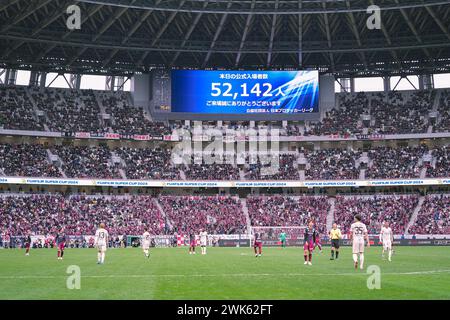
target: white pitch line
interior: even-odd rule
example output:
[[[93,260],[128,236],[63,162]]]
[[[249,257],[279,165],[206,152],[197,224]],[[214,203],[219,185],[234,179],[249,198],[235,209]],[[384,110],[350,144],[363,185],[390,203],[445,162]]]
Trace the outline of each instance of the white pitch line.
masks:
[[[166,278],[174,277],[172,278],[181,277],[256,277],[272,277],[287,276],[289,277],[298,276],[364,276],[368,274],[359,272],[345,273],[337,273],[333,274],[325,273],[297,273],[275,274],[270,273],[252,274],[165,274],[143,275],[85,275],[81,274],[81,278],[161,278],[168,277]],[[427,271],[399,272],[393,272],[381,273],[381,275],[418,275],[431,274],[450,273],[450,270],[429,270]],[[0,276],[0,279],[46,279],[65,278],[68,276],[44,275],[41,276],[37,275],[24,275],[22,276]]]

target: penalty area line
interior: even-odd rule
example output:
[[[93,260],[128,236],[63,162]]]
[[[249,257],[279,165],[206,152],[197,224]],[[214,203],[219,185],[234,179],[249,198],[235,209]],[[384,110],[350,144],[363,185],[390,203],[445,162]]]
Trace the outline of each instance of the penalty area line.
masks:
[[[85,275],[81,274],[81,278],[165,278],[190,277],[188,278],[197,277],[275,277],[286,276],[288,277],[299,276],[361,276],[366,275],[366,273],[356,272],[346,273],[289,273],[283,274],[275,273],[277,274],[269,273],[250,274],[245,273],[225,274],[163,274],[141,275]],[[0,275],[0,279],[47,279],[66,278],[66,275],[20,275],[4,276]],[[450,270],[429,270],[427,271],[397,272],[391,272],[381,273],[381,275],[420,275],[433,274],[450,273]]]

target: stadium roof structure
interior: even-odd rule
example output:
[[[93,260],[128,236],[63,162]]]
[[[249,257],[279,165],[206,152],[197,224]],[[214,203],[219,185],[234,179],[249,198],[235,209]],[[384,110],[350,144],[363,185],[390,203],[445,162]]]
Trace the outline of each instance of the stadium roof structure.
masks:
[[[356,76],[424,74],[450,72],[450,0],[179,0],[0,0],[0,67],[54,72],[112,74],[121,75],[147,71],[155,67],[178,68],[220,68],[317,69],[323,73],[332,73],[339,77]],[[66,24],[68,18],[67,7],[76,4],[81,10],[81,29],[69,30]],[[372,4],[380,7],[381,29],[369,29],[366,24],[372,13],[366,11]]]

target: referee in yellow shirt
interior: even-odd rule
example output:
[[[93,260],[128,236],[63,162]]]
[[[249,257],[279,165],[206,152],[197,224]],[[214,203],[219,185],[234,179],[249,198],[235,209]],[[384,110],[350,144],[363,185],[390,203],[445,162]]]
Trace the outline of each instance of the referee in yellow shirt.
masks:
[[[338,259],[339,254],[340,240],[342,236],[340,229],[338,228],[336,223],[333,223],[332,228],[330,231],[329,236],[331,240],[331,256],[330,260],[334,260],[335,259],[334,257],[336,254],[336,259]]]

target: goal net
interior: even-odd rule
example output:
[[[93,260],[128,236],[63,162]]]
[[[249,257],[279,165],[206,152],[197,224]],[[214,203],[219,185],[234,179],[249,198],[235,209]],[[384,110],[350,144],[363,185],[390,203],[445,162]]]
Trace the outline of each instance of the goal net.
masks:
[[[282,226],[284,227],[276,226],[251,226],[251,232],[253,236],[256,233],[260,233],[262,239],[263,245],[268,245],[268,246],[280,244],[280,235],[283,231],[286,235],[286,244],[290,246],[295,246],[302,245],[305,226]]]

